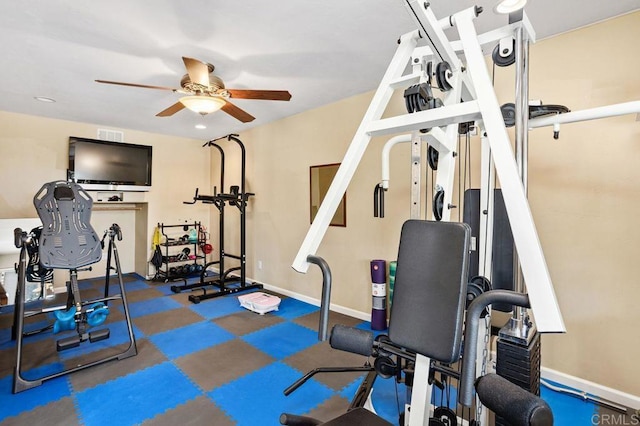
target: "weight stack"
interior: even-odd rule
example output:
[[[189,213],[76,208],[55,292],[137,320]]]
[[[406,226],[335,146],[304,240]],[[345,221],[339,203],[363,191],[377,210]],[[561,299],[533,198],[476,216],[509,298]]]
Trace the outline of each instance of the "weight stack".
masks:
[[[387,321],[386,300],[387,296],[386,291],[386,260],[372,260],[370,264],[371,268],[372,292],[372,304],[371,327],[372,330],[386,330],[387,326]]]
[[[516,343],[500,338],[497,343],[497,354],[496,373],[524,389],[538,396],[540,395],[540,375],[541,353],[541,343],[540,334],[536,332],[528,346]],[[507,426],[510,424],[501,418],[496,416],[495,426]]]

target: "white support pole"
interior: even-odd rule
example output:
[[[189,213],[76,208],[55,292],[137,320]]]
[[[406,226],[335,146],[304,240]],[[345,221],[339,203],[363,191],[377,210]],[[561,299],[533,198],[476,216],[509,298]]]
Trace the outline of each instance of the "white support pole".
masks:
[[[481,167],[480,200],[480,222],[479,241],[476,243],[479,256],[479,268],[478,273],[492,281],[492,258],[494,215],[495,208],[494,201],[495,178],[493,162],[491,156],[491,151],[488,139],[482,135],[481,140]]]
[[[416,357],[414,377],[411,400],[411,408],[409,412],[409,426],[428,426],[429,424],[431,401],[432,387],[429,383],[430,358],[417,353]]]
[[[478,274],[492,281],[492,257],[494,216],[495,206],[494,201],[495,177],[489,142],[486,137],[481,136],[481,169],[480,202],[479,238],[476,245],[479,257],[478,268]],[[487,337],[488,330],[485,321],[490,321],[490,318],[479,322],[477,346],[477,354],[481,354],[476,359],[476,376],[481,376],[487,362],[485,351],[490,351],[489,336]],[[488,424],[488,410],[476,410],[476,420],[481,424]],[[480,121],[479,127],[484,135],[483,125]],[[476,407],[481,404],[476,395]],[[479,413],[481,417],[477,418]]]
[[[524,277],[529,286],[528,291],[532,309],[539,332],[565,332],[566,330],[558,304],[529,206],[522,185],[509,138],[504,123],[497,98],[495,94],[473,23],[475,16],[474,9],[468,9],[455,15],[455,21],[464,49],[469,74],[476,90],[477,98],[488,137],[501,186],[508,216],[511,224],[515,245],[519,255]]]
[[[306,273],[309,267],[308,256],[315,254],[334,214],[350,182],[365,151],[371,138],[367,131],[368,123],[381,117],[393,93],[390,83],[402,75],[419,37],[417,31],[401,36],[400,43],[360,124],[326,195],[311,226],[308,231],[294,260],[292,266],[298,272]]]
[[[411,143],[411,163],[410,167],[411,171],[410,192],[410,219],[421,219],[422,209],[421,185],[422,179],[422,148],[421,139],[419,131],[413,131]],[[426,74],[422,61],[412,56],[410,59],[413,69],[413,74],[417,74],[421,75],[420,82],[430,78]]]
[[[419,131],[414,131],[412,135],[411,146],[411,168],[410,215],[410,219],[420,219],[422,214],[421,180],[422,172],[422,140]]]
[[[515,29],[515,50],[516,82],[515,91],[516,95],[515,110],[515,156],[525,196],[528,197],[528,150],[529,90],[528,86],[529,76],[529,41],[526,37],[524,26]],[[517,328],[518,336],[528,337],[529,327],[525,321],[527,309],[523,307],[514,307],[513,314],[513,319]],[[517,251],[514,254],[514,290],[520,293],[526,293],[526,283],[520,265],[519,257]]]

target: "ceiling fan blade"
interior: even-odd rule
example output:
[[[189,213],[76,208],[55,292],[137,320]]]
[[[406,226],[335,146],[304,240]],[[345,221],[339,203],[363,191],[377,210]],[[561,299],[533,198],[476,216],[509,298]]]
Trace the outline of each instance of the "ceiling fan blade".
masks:
[[[209,65],[199,60],[186,57],[182,57],[183,61],[187,70],[187,72],[192,83],[196,83],[203,86],[208,87],[210,86],[209,77]]]
[[[177,102],[159,113],[155,115],[159,117],[164,117],[171,116],[184,108],[184,106],[181,102]]]
[[[175,92],[179,91],[179,89],[172,88],[160,86],[146,85],[120,82],[103,80],[94,80],[99,83],[127,86],[145,88],[154,89],[167,90]]]
[[[291,95],[288,91],[270,90],[255,90],[233,89],[225,89],[228,91],[232,98],[245,99],[268,100],[288,101],[291,99]]]
[[[240,121],[244,123],[254,121],[255,117],[231,103],[227,100],[225,104],[221,109],[228,114],[232,116]]]

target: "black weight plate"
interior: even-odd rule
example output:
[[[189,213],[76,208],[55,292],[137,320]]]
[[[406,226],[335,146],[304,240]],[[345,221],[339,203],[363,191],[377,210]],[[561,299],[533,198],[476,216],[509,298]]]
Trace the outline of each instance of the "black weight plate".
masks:
[[[437,407],[434,411],[434,417],[442,422],[445,426],[457,426],[457,417],[455,413],[450,408],[446,407]]]

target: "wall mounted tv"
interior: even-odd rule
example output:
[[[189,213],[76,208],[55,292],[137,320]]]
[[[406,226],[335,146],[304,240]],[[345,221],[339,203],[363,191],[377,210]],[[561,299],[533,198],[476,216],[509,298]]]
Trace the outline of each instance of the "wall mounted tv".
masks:
[[[98,140],[76,137],[69,137],[69,179],[79,184],[88,190],[105,190],[146,191],[150,189],[152,173],[152,146],[147,146]]]

